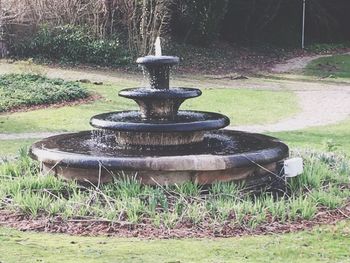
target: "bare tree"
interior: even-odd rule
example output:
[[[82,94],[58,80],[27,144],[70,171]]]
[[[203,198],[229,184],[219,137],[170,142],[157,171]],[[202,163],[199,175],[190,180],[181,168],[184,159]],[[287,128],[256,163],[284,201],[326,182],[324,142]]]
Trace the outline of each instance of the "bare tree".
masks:
[[[169,24],[171,11],[170,7],[173,1],[169,0],[119,0],[119,4],[124,22],[128,30],[128,36],[129,48],[134,54],[141,55],[146,55],[151,53],[153,48],[153,44],[157,36],[160,36],[166,33]]]
[[[5,31],[6,25],[10,23],[19,17],[23,12],[23,10],[17,8],[19,3],[16,1],[0,0],[0,57],[5,57],[8,53],[7,44],[6,46],[5,37]]]

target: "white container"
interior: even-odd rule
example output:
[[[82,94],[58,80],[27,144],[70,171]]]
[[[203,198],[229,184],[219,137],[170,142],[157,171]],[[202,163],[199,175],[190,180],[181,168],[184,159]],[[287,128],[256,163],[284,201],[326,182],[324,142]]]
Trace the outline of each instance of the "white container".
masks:
[[[284,161],[284,173],[287,178],[295,177],[303,173],[303,159],[301,158],[293,158]]]

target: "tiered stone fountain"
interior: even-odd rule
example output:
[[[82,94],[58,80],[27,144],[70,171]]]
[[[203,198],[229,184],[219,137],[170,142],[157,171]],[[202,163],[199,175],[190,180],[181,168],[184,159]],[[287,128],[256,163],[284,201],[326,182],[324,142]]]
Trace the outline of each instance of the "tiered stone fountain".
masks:
[[[226,116],[217,113],[179,110],[182,103],[187,99],[198,97],[201,93],[200,89],[184,88],[169,88],[169,72],[171,67],[179,62],[179,58],[167,56],[148,56],[137,59],[137,63],[143,66],[149,73],[151,87],[122,90],[119,95],[126,98],[133,99],[140,107],[140,111],[129,111],[106,113],[92,117],[90,123],[96,130],[54,136],[35,143],[30,150],[31,155],[42,163],[43,170],[52,172],[59,176],[69,180],[76,180],[80,182],[105,183],[112,181],[114,176],[134,176],[143,183],[153,185],[178,184],[189,181],[205,185],[218,181],[237,181],[254,178],[258,179],[273,174],[279,174],[281,170],[281,163],[288,155],[288,147],[277,139],[263,135],[221,129],[229,125],[230,121]]]

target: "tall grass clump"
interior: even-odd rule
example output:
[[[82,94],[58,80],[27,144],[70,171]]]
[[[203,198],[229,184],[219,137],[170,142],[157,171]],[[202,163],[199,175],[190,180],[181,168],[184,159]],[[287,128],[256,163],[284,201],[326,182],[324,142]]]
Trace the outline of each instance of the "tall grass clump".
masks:
[[[136,176],[128,176],[124,174],[116,175],[113,182],[105,185],[84,187],[73,182],[63,181],[52,175],[39,176],[39,164],[28,157],[25,150],[21,150],[17,160],[3,163],[0,167],[0,208],[6,210],[17,211],[32,217],[46,216],[51,217],[60,216],[65,219],[76,219],[103,220],[128,225],[149,224],[155,227],[170,229],[186,224],[194,226],[208,226],[219,227],[225,225],[237,226],[254,229],[260,225],[273,222],[285,223],[300,220],[312,220],[321,209],[338,209],[348,201],[350,194],[350,184],[349,180],[350,164],[349,159],[345,156],[337,154],[306,151],[301,154],[305,163],[304,173],[296,178],[291,178],[287,183],[287,191],[281,194],[266,191],[252,192],[245,187],[243,183],[222,182],[214,184],[209,188],[190,182],[181,185],[169,186],[145,186],[140,184]]]

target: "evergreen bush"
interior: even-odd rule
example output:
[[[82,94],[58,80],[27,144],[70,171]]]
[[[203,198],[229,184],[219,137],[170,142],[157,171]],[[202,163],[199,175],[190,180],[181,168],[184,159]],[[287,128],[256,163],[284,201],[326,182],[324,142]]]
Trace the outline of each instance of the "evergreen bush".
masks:
[[[116,66],[126,64],[129,60],[129,56],[126,48],[123,47],[117,37],[109,39],[97,39],[87,28],[69,25],[55,27],[45,26],[40,27],[38,31],[31,37],[18,42],[12,42],[10,46],[11,54],[21,57],[31,57],[52,60],[67,63],[78,63],[93,64],[105,66]]]

